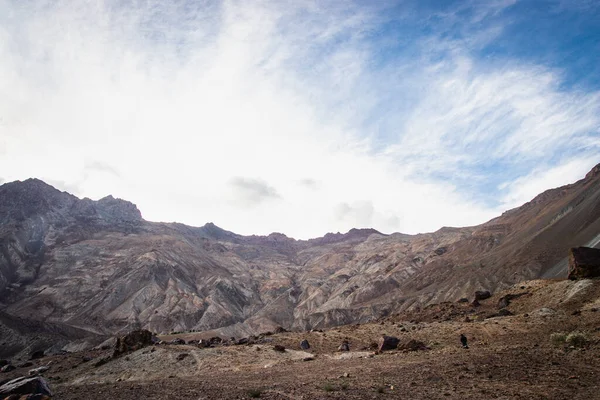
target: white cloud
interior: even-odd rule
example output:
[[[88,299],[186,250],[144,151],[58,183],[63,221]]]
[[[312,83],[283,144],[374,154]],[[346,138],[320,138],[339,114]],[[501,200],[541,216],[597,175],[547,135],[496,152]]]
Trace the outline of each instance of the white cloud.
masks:
[[[195,8],[183,2],[117,5],[105,0],[92,3],[28,3],[0,0],[0,169],[5,180],[39,177],[85,197],[98,198],[110,194],[136,202],[145,218],[200,225],[209,221],[243,234],[281,232],[303,239],[359,226],[412,233],[437,229],[443,225],[472,225],[496,216],[497,208],[475,198],[463,182],[486,179],[477,169],[483,161],[513,159],[526,176],[532,163],[574,140],[588,156],[599,144],[589,132],[598,129],[598,95],[559,91],[560,76],[544,67],[517,64],[483,69],[457,41],[439,48],[440,61],[431,53],[421,59],[390,59],[381,67],[374,67],[372,59],[379,50],[370,33],[383,18],[380,10],[346,2],[259,2],[227,1]],[[476,12],[479,21],[512,2],[498,2],[490,9]],[[508,186],[507,205],[520,196],[520,185]],[[482,42],[499,33],[496,29],[483,36]]]

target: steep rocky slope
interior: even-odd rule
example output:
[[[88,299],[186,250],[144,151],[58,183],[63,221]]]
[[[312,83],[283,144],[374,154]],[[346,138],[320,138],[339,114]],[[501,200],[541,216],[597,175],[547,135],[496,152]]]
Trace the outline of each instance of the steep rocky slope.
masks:
[[[352,230],[345,234],[328,234],[321,238],[301,242],[276,233],[266,236],[241,236],[210,224],[198,228],[177,224],[155,223],[143,220],[135,205],[109,196],[98,201],[77,198],[34,179],[0,185],[0,310],[7,316],[40,323],[51,331],[58,326],[97,335],[111,334],[139,325],[158,332],[198,330],[239,337],[283,326],[288,329],[305,329],[368,321],[401,310],[415,309],[427,304],[468,297],[477,289],[497,290],[527,279],[566,276],[566,268],[558,268],[569,247],[587,244],[600,234],[600,164],[579,182],[542,193],[530,202],[480,226],[461,228],[443,228],[436,232],[416,235],[384,235],[374,230]]]

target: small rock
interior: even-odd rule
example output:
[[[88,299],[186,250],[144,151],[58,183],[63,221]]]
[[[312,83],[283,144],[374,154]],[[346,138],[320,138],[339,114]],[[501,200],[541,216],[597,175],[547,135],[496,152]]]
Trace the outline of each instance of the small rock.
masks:
[[[280,345],[274,345],[273,348],[274,351],[281,352],[285,352],[286,350],[284,346]]]
[[[310,345],[308,341],[309,340],[304,339],[300,344],[301,349],[306,350],[310,349]]]
[[[0,372],[5,373],[5,372],[9,372],[15,370],[16,368],[15,366],[11,364],[7,364],[0,368]]]
[[[40,366],[40,367],[33,369],[29,370],[28,374],[30,375],[28,376],[40,375],[44,372],[48,371],[51,368],[48,366]]]
[[[188,353],[181,353],[177,355],[176,359],[177,361],[181,361],[188,357],[189,356],[191,355]]]
[[[339,347],[338,346],[338,351],[345,352],[350,351],[350,345],[348,341],[346,340],[345,339]]]

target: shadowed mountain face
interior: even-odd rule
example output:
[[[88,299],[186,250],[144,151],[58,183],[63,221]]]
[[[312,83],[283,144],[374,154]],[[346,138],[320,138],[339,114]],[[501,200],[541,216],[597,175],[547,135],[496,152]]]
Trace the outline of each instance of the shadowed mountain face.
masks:
[[[368,321],[403,309],[414,309],[426,304],[470,297],[475,290],[484,289],[494,291],[524,280],[540,277],[566,277],[566,267],[560,267],[570,247],[586,245],[600,234],[600,164],[578,183],[544,192],[528,203],[480,226],[461,228],[443,228],[436,232],[411,236],[402,234],[384,235],[372,229],[354,229],[345,234],[328,234],[321,238],[301,242],[276,233],[266,236],[240,236],[209,223],[199,228],[176,224],[145,222],[134,204],[110,196],[97,201],[77,198],[34,179],[0,185],[0,326],[4,316],[56,327],[99,334],[111,334],[137,326],[160,332],[187,330],[213,331],[217,334],[237,337],[270,330],[277,326],[293,329],[306,329]]]

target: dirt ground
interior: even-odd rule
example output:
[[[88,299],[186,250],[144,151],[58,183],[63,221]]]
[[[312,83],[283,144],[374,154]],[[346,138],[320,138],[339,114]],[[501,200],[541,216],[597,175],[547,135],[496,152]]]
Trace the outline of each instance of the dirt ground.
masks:
[[[163,344],[145,348],[105,363],[97,362],[110,354],[109,350],[50,356],[36,361],[36,365],[50,364],[51,368],[45,375],[58,399],[246,399],[537,399],[600,399],[600,281],[535,281],[523,283],[481,302],[481,306],[473,307],[467,303],[448,303],[429,307],[417,313],[392,316],[372,324],[346,326],[319,332],[291,332],[266,336],[262,343],[201,348],[196,346]],[[383,334],[397,336],[402,344],[412,339],[424,342],[430,350],[407,352],[395,350],[378,354],[368,348]],[[586,342],[573,346],[555,339],[559,333],[582,332]],[[497,317],[499,297],[507,294],[519,295],[507,307],[514,315]],[[346,337],[350,342],[351,352],[340,353],[335,350]],[[462,349],[458,340],[461,332],[469,338],[469,349]],[[306,338],[312,346],[308,352],[301,351],[298,344]],[[187,340],[203,336],[202,334],[191,333],[179,335]],[[272,349],[275,344],[283,345],[287,351],[279,352]],[[20,376],[24,371],[17,370],[4,375]]]

